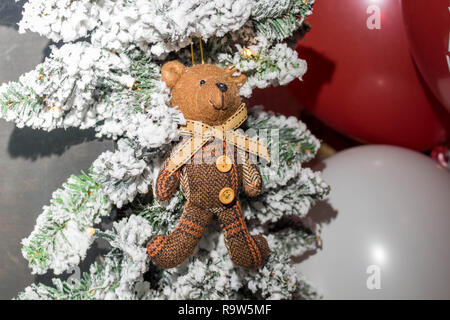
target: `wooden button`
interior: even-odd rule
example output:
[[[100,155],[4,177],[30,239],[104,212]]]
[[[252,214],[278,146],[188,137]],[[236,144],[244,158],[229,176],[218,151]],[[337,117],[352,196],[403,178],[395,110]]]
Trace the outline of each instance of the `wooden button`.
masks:
[[[216,159],[216,166],[220,172],[227,172],[231,170],[232,166],[232,162],[230,158],[224,155],[221,156]]]
[[[220,202],[226,205],[231,203],[234,200],[235,196],[233,189],[229,188],[230,187],[226,187],[222,189],[219,194],[219,198]]]

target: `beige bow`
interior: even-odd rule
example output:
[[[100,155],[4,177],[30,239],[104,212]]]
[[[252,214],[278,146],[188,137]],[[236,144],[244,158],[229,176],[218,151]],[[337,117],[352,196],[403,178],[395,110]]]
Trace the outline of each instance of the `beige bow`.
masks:
[[[264,144],[256,140],[246,136],[234,130],[240,127],[247,118],[247,109],[245,103],[242,103],[238,109],[224,124],[217,126],[210,126],[199,121],[187,120],[185,126],[181,126],[180,131],[182,135],[190,136],[182,146],[170,157],[167,169],[170,173],[173,173],[186,163],[196,152],[212,138],[217,138],[233,145],[240,149],[263,158],[270,163],[270,156]]]

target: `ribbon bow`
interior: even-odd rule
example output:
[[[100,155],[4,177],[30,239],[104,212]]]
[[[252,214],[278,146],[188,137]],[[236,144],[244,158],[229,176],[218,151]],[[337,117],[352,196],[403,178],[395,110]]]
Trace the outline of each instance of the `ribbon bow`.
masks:
[[[247,109],[245,103],[242,103],[238,109],[224,124],[217,126],[210,126],[202,122],[190,120],[186,120],[186,125],[180,127],[180,133],[191,137],[170,157],[167,169],[169,173],[173,173],[186,163],[200,148],[213,138],[217,138],[233,145],[240,149],[263,158],[270,163],[270,156],[264,144],[256,140],[246,136],[239,132],[235,131],[247,118]]]

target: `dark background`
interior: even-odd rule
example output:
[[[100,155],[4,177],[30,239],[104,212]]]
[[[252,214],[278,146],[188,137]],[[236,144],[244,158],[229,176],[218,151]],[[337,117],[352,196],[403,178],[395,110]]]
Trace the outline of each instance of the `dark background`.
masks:
[[[10,299],[14,297],[27,286],[36,281],[48,283],[52,274],[36,277],[31,274],[28,263],[22,256],[20,241],[32,232],[37,217],[42,211],[42,206],[47,205],[53,191],[60,187],[71,174],[77,174],[82,170],[87,170],[100,153],[114,147],[111,141],[99,141],[95,139],[93,130],[61,129],[48,132],[27,128],[19,129],[13,124],[0,119],[0,299]],[[0,0],[0,83],[18,80],[20,75],[33,69],[49,54],[49,39],[31,33],[19,34],[17,24],[21,18],[22,4],[27,1]]]

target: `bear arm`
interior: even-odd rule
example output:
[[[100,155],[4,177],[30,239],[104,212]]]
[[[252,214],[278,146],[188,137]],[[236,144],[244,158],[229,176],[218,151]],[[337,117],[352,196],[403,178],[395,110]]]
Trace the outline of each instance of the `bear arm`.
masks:
[[[155,194],[158,200],[163,201],[168,199],[175,193],[178,188],[180,180],[180,168],[174,172],[170,173],[168,169],[169,156],[163,163],[160,169],[157,179],[156,183]]]
[[[262,191],[262,178],[258,168],[258,165],[250,163],[248,156],[246,152],[238,149],[238,158],[239,160],[238,164],[239,172],[241,179],[244,191],[248,196],[253,197],[258,196]]]
[[[162,164],[157,178],[156,183],[155,194],[158,200],[163,201],[167,200],[175,193],[179,186],[180,182],[181,168],[171,173],[168,171],[168,166],[170,158],[170,154]],[[173,148],[171,154],[175,153],[186,143],[187,139],[186,137],[182,137],[181,141]]]

